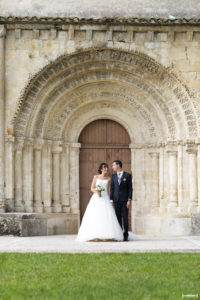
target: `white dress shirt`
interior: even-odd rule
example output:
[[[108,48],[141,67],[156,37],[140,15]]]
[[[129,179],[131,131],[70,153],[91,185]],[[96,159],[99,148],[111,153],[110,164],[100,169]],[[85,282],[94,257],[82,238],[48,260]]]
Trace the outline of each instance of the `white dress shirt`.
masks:
[[[118,181],[120,185],[122,174],[123,176],[123,171],[119,172],[117,172],[118,180]],[[120,183],[119,181],[120,178]]]

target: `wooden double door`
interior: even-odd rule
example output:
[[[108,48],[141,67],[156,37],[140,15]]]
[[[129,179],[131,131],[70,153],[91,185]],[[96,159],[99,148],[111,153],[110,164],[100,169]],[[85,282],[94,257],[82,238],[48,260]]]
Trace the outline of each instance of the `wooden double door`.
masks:
[[[92,122],[85,127],[81,133],[79,138],[79,142],[81,145],[79,160],[80,172],[79,178],[80,194],[80,215],[81,221],[88,203],[92,194],[90,189],[93,177],[96,174],[98,174],[98,168],[100,163],[104,162],[108,163],[110,175],[112,174],[112,164],[113,160],[118,159],[122,161],[123,165],[123,169],[131,174],[131,152],[129,147],[130,139],[128,134],[124,127],[123,127],[118,123],[112,120],[106,119],[101,119]],[[129,209],[129,228],[131,231],[131,209]]]

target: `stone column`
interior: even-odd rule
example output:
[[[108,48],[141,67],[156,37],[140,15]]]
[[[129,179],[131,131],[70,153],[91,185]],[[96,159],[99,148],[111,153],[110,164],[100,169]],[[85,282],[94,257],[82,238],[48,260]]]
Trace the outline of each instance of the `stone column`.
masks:
[[[42,186],[41,188],[42,180],[42,162],[41,157],[42,159],[42,149],[43,141],[36,141],[34,144],[34,212],[41,213],[43,212],[42,193]]]
[[[6,158],[5,179],[6,184],[5,195],[6,201],[5,203],[6,211],[10,212],[14,211],[14,151],[13,146],[15,138],[14,137],[10,135],[9,137],[9,134],[6,138]]]
[[[131,148],[131,143],[129,146],[131,149],[131,163],[132,179],[132,186],[133,188],[132,199],[135,199],[135,152],[134,148]]]
[[[150,152],[149,154],[151,155],[152,163],[152,211],[154,212],[158,212],[158,209],[160,205],[159,196],[159,153],[157,152]]]
[[[178,204],[180,212],[181,212],[181,208],[183,200],[183,146],[184,145],[180,144],[178,146]]]
[[[60,185],[60,177],[61,179],[60,172],[60,166],[61,168],[60,161],[60,152],[62,151],[62,147],[58,146],[53,146],[52,150],[53,154],[53,193],[53,204],[52,209],[53,207],[53,212],[61,212],[62,210],[61,202]]]
[[[196,145],[187,145],[187,147],[186,151],[188,152],[189,158],[189,171],[188,175],[189,183],[189,193],[190,197],[189,210],[191,212],[195,212],[195,209],[197,209],[198,203],[198,192],[197,173],[197,149]]]
[[[15,156],[14,171],[14,175],[15,195],[14,204],[14,208],[15,212],[24,212],[23,192],[22,188],[23,182],[23,176],[22,167],[23,155],[22,148],[23,150],[24,140],[22,139],[17,139],[17,141],[15,143]]]
[[[176,212],[176,208],[178,207],[177,186],[178,181],[177,174],[177,151],[173,150],[168,150],[169,166],[169,195],[168,208],[168,212]]]
[[[4,94],[5,84],[5,40],[6,30],[4,26],[5,25],[0,25],[0,213],[5,211],[5,193],[4,189],[5,185],[5,172],[4,174],[5,166],[5,148],[4,150],[5,144],[4,140],[5,124],[5,92]]]
[[[69,144],[64,144],[63,146],[63,150],[61,156],[61,198],[62,208],[62,212],[70,212],[70,188],[69,181],[70,183],[69,177],[70,173],[69,175],[70,169],[69,170],[70,162],[70,149]]]
[[[81,145],[80,143],[73,143],[71,144],[70,145],[70,155],[71,159],[70,160],[71,164],[70,173],[70,202],[72,213],[78,213],[80,212],[79,203],[79,153]]]
[[[51,146],[52,142],[50,141],[46,141],[42,151],[42,199],[44,207],[44,212],[48,213],[52,212],[52,155]]]
[[[25,211],[31,213],[29,212],[33,212],[33,141],[31,140],[26,140],[23,151],[23,198],[25,207]]]
[[[197,160],[197,165],[198,171],[197,169],[198,174],[197,178],[198,182],[198,213],[200,213],[200,144],[198,144]]]
[[[164,198],[164,147],[163,143],[160,147],[159,162],[159,197],[161,202],[160,203],[161,206],[161,203]]]
[[[132,179],[132,185],[133,189],[132,196],[131,215],[131,222],[132,230],[134,233],[135,229],[135,220],[136,210],[137,202],[133,200],[137,199],[135,197],[135,152],[134,145],[132,144],[130,144],[129,147],[131,150],[131,163]]]

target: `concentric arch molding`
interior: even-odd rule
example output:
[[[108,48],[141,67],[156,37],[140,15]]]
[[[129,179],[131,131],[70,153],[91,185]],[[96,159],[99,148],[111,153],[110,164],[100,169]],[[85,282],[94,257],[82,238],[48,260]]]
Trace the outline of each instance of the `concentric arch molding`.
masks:
[[[44,117],[50,115],[48,108],[51,109],[50,103],[54,97],[53,106],[66,93],[72,92],[76,96],[76,91],[80,86],[89,83],[83,80],[87,74],[90,81],[96,82],[104,80],[115,80],[119,82],[129,80],[129,84],[133,86],[133,93],[136,91],[135,84],[151,99],[154,106],[162,110],[163,116],[168,110],[170,118],[168,126],[173,131],[172,139],[180,139],[180,135],[176,136],[182,129],[184,138],[193,138],[198,136],[199,132],[199,128],[197,120],[198,108],[193,105],[194,102],[187,88],[176,76],[153,59],[142,53],[138,52],[128,52],[120,50],[110,49],[90,49],[72,54],[63,56],[50,63],[36,74],[33,77],[25,88],[20,97],[16,111],[12,121],[14,136],[19,137],[31,137],[30,133],[37,132],[36,124],[39,125],[36,121],[38,114],[43,113]],[[162,98],[162,108],[156,99],[159,95],[160,102]],[[39,129],[43,132],[43,127]],[[151,115],[151,110],[148,114]],[[44,124],[49,121],[45,121]]]
[[[65,95],[58,100],[56,105],[51,110],[43,126],[34,126],[39,129],[34,135],[34,137],[41,136],[41,132],[40,127],[43,127],[43,138],[52,139],[52,137],[57,137],[57,139],[67,138],[67,134],[63,133],[65,125],[72,116],[75,116],[75,120],[80,115],[84,118],[91,118],[85,113],[89,110],[91,115],[97,114],[101,111],[102,115],[107,113],[107,110],[112,108],[113,112],[117,109],[122,115],[123,113],[125,120],[131,113],[133,122],[129,122],[134,129],[134,136],[136,133],[140,136],[136,140],[141,139],[156,140],[164,137],[167,138],[166,134],[168,131],[168,125],[164,115],[154,107],[152,99],[147,99],[144,94],[135,89],[134,94],[132,89],[126,84],[123,85],[117,82],[112,82],[108,81],[97,82],[79,87],[75,94],[73,93]],[[38,115],[38,121],[41,122],[41,117]],[[174,128],[170,128],[171,132]]]

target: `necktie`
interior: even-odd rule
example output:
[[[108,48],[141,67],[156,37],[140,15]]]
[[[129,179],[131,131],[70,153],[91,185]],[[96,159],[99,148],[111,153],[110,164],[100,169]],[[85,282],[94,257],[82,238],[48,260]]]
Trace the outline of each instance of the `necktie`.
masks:
[[[120,185],[121,179],[121,173],[118,173],[118,182]]]

